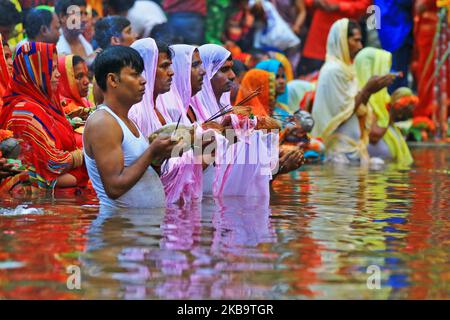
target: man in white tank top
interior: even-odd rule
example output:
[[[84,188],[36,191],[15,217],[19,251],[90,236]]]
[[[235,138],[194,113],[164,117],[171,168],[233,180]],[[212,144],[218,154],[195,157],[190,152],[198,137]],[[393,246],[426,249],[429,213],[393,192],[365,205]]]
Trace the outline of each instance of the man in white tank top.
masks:
[[[85,157],[89,175],[101,205],[116,207],[137,207],[144,208],[165,206],[164,190],[158,175],[151,165],[159,166],[165,159],[169,158],[176,144],[169,139],[157,138],[149,145],[148,139],[140,132],[138,128],[128,117],[128,112],[133,105],[141,101],[144,94],[146,81],[142,75],[144,63],[138,52],[132,48],[120,46],[115,46],[104,50],[95,60],[95,74],[96,80],[104,95],[104,104],[100,106],[96,112],[90,116],[86,124],[83,136]]]

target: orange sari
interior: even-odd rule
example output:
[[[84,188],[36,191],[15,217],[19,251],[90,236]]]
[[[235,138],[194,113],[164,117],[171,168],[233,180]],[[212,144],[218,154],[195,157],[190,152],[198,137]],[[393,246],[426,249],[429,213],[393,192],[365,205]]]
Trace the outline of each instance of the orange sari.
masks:
[[[272,105],[275,99],[275,78],[274,74],[263,70],[253,69],[246,73],[243,79],[239,90],[237,96],[236,101],[239,102],[247,96],[252,92],[261,87],[261,93],[246,103],[246,105],[251,107],[253,115],[262,116],[271,116],[272,111],[270,109],[270,105]]]

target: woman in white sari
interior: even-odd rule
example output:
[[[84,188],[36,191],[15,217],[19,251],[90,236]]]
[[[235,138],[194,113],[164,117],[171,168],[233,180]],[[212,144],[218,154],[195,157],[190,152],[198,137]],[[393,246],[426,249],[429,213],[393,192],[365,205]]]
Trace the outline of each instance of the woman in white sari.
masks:
[[[367,164],[369,157],[367,149],[369,131],[371,126],[371,110],[366,106],[370,96],[393,82],[393,76],[389,75],[372,77],[358,93],[358,85],[353,61],[358,51],[362,49],[361,32],[357,23],[346,18],[337,21],[331,27],[328,37],[326,62],[320,72],[312,114],[315,124],[312,135],[322,138],[326,146],[327,153],[326,158],[336,162],[360,161]]]

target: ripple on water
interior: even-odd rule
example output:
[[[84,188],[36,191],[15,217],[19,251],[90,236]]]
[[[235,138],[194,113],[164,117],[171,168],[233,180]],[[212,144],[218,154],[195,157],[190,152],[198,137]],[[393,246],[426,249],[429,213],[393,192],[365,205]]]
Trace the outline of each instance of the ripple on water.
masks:
[[[450,218],[448,149],[413,149],[415,164],[412,170],[401,170],[389,164],[378,170],[365,170],[358,167],[335,167],[328,165],[307,166],[300,171],[281,176],[273,182],[270,205],[254,199],[229,199],[219,202],[205,198],[202,204],[164,210],[133,210],[99,211],[97,202],[84,199],[50,199],[35,203],[22,203],[27,209],[42,208],[43,212],[22,218],[23,210],[11,205],[0,212],[0,267],[2,274],[0,285],[0,298],[34,298],[141,299],[145,298],[164,299],[317,299],[347,298],[352,299],[449,299],[450,288],[448,275]],[[75,295],[67,292],[65,285],[68,265],[81,266],[83,291]],[[372,266],[380,267],[382,290],[367,289],[367,269]],[[4,212],[21,212],[3,220]]]
[[[20,205],[13,209],[4,209],[0,208],[0,216],[16,216],[29,215],[44,214],[45,212],[43,208],[37,208],[31,207],[33,208],[28,208],[28,205]]]

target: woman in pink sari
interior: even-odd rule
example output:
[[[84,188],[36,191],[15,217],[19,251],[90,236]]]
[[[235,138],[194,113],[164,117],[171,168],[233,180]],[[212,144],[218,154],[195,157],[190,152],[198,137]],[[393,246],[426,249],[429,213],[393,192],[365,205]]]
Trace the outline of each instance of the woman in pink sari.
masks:
[[[213,138],[216,143],[213,150],[210,148],[207,149],[215,152],[202,152],[202,159],[198,158],[198,162],[203,164],[203,180],[206,177],[207,182],[203,181],[204,185],[212,186],[212,181],[216,179],[220,167],[216,164],[213,164],[216,158],[223,158],[224,154],[228,146],[228,142],[221,133],[213,129],[209,129],[212,122],[204,123],[204,120],[198,120],[197,115],[192,106],[192,97],[202,90],[204,79],[206,72],[203,67],[199,52],[196,47],[188,45],[173,45],[171,48],[175,54],[173,60],[174,75],[172,84],[169,92],[159,96],[157,100],[157,109],[163,113],[168,114],[172,121],[187,125],[195,124],[197,138],[202,138],[202,146],[206,145]],[[222,127],[214,122],[216,128]],[[207,195],[212,193],[209,187]]]
[[[215,158],[221,171],[214,179],[214,183],[205,176],[204,181],[204,192],[208,191],[209,186],[214,196],[249,196],[270,197],[269,183],[272,178],[272,173],[278,162],[278,133],[269,133],[254,129],[257,123],[256,119],[243,118],[231,113],[231,125],[238,138],[237,142],[228,149],[223,159]],[[232,64],[231,53],[223,47],[211,44],[207,44],[198,48],[206,71],[206,78],[201,91],[192,98],[191,104],[198,121],[204,121],[218,112],[220,109],[231,105],[230,98],[230,91],[235,76],[231,69]]]
[[[162,79],[156,79],[157,69],[163,68],[164,60],[160,61],[163,55],[159,53],[158,47],[155,41],[150,38],[135,41],[131,47],[139,52],[144,61],[145,69],[143,75],[147,82],[145,88],[145,94],[141,102],[133,106],[129,113],[129,118],[133,120],[144,135],[149,136],[158,129],[167,124],[177,122],[178,119],[174,120],[166,108],[163,107],[156,109],[157,101],[160,96],[160,92],[155,92],[155,88],[159,87],[156,82]],[[171,159],[163,163],[160,174],[166,195],[166,201],[168,204],[181,202],[186,203],[193,201],[201,201],[202,195],[202,165],[195,159],[192,151],[187,151],[180,157]],[[177,96],[172,96],[173,99],[177,99]],[[187,120],[183,121],[187,124]]]
[[[199,52],[195,46],[181,44],[169,46],[174,53],[174,56],[172,60],[172,66],[174,73],[172,84],[169,92],[158,96],[156,108],[170,117],[172,121],[177,122],[181,118],[180,123],[182,124],[189,125],[193,123],[192,114],[189,110],[193,107],[190,107],[192,95],[198,92],[198,86],[200,86],[200,90],[203,83],[203,78],[205,74],[205,71],[201,65],[201,60],[199,65],[192,66],[193,58],[195,52]],[[192,83],[192,67],[201,69],[198,76],[194,80],[195,83]],[[196,87],[193,91],[192,86]]]

